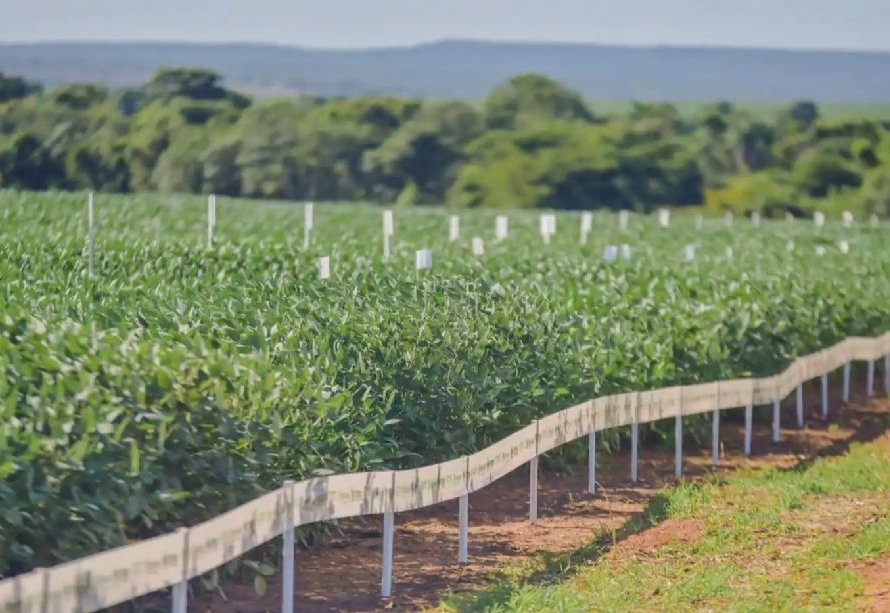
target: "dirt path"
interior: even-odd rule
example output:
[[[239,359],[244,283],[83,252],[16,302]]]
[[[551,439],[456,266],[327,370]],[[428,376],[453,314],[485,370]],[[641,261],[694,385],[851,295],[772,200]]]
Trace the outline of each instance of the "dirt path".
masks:
[[[614,532],[631,517],[642,512],[660,488],[673,483],[673,449],[640,447],[639,483],[633,486],[628,481],[629,457],[627,451],[607,457],[598,474],[603,486],[595,497],[586,494],[586,474],[560,475],[542,471],[539,477],[539,523],[528,524],[528,477],[524,467],[470,497],[469,564],[457,565],[457,500],[395,517],[393,599],[380,599],[381,517],[360,518],[342,523],[342,534],[329,537],[322,545],[298,552],[296,575],[298,611],[336,611],[415,610],[434,605],[445,591],[472,591],[486,585],[493,571],[544,552],[558,554],[573,551],[603,532]],[[840,411],[840,387],[831,390],[832,414],[827,422],[820,417],[818,383],[806,386],[807,428],[802,430],[783,429],[780,444],[771,444],[768,421],[755,423],[751,459],[744,458],[742,451],[743,432],[741,419],[724,418],[721,425],[722,455],[717,474],[733,471],[743,466],[793,466],[820,454],[841,453],[852,440],[870,440],[883,431],[888,404],[883,401],[865,402],[855,392],[863,388],[862,382],[854,382],[854,402]],[[217,594],[195,600],[189,610],[231,613],[249,613],[279,610],[280,578],[275,577],[263,598],[257,597],[251,586],[230,584],[225,587],[226,599]],[[709,447],[696,447],[686,440],[684,479],[696,479],[712,472]],[[696,526],[679,526],[675,532],[667,522],[651,532],[627,539],[622,547],[644,546],[648,539],[691,538]],[[793,413],[793,398],[783,405],[783,425],[790,425]]]

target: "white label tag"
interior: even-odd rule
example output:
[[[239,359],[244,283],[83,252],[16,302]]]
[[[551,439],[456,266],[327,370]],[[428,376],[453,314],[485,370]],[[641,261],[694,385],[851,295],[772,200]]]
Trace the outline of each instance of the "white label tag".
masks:
[[[754,211],[751,215],[751,222],[754,227],[759,227],[760,225],[761,218],[760,217],[760,213],[756,211]]]
[[[724,221],[726,226],[728,227],[732,227],[734,219],[733,213],[731,212],[727,212],[724,216]]]
[[[620,247],[621,254],[624,259],[629,260],[632,254],[631,247],[627,244],[622,244]]]
[[[843,225],[846,227],[850,227],[853,224],[854,218],[853,214],[849,211],[843,211],[842,216]]]
[[[508,238],[508,218],[505,216],[497,216],[496,219],[495,235],[498,240],[502,240]]]
[[[582,234],[588,234],[592,230],[593,214],[590,212],[583,212],[581,218],[581,230]]]
[[[628,226],[629,218],[629,212],[625,210],[621,210],[619,213],[619,228],[622,230],[626,230]]]
[[[825,217],[824,213],[818,211],[814,213],[814,222],[817,227],[823,227],[825,222]]]
[[[449,240],[453,242],[459,239],[460,233],[460,220],[457,215],[453,215],[450,217],[449,230]]]
[[[695,227],[697,230],[701,230],[703,226],[703,217],[701,214],[697,214],[695,218]]]
[[[541,235],[546,237],[554,235],[556,231],[556,219],[554,214],[542,214],[540,217],[540,231]]]
[[[839,241],[838,246],[841,252],[845,255],[849,253],[850,249],[850,248],[849,244],[847,240],[843,240]]]
[[[687,244],[684,248],[684,256],[687,261],[691,261],[695,259],[696,251],[696,246],[691,244]]]
[[[416,251],[416,269],[418,270],[431,268],[432,264],[432,259],[431,250],[427,249],[424,249]]]
[[[393,212],[390,210],[384,210],[383,213],[383,232],[385,236],[389,236],[393,235],[394,231],[394,223]]]
[[[826,251],[825,247],[821,245],[817,245],[815,249],[815,252],[817,256],[824,256],[826,252]]]
[[[330,276],[330,257],[328,256],[318,257],[317,263],[319,271],[319,279],[328,279]]]
[[[607,245],[604,249],[603,256],[604,260],[609,262],[613,261],[617,258],[618,254],[618,247],[614,245]]]
[[[794,215],[789,212],[786,212],[785,217],[786,222],[791,223],[795,221]]]
[[[309,230],[313,229],[313,210],[314,208],[313,203],[309,202],[304,204],[304,224],[306,229]]]
[[[658,219],[660,227],[669,227],[670,223],[670,209],[660,209],[658,212]]]
[[[479,256],[484,255],[484,243],[482,238],[478,237],[474,237],[472,240],[472,252],[474,256]]]
[[[732,247],[726,247],[725,251],[725,255],[727,259],[733,259],[733,251]]]

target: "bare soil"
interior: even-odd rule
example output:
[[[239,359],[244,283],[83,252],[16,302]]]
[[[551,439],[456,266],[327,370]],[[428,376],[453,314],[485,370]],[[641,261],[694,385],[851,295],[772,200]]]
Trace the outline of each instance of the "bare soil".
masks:
[[[629,454],[626,450],[602,459],[597,475],[602,484],[596,495],[587,495],[584,469],[571,476],[542,470],[539,475],[539,521],[532,526],[528,520],[528,469],[519,469],[469,498],[469,564],[457,564],[457,500],[395,516],[393,598],[379,598],[382,541],[380,516],[371,516],[342,522],[341,533],[327,537],[321,545],[298,552],[296,567],[297,609],[315,612],[340,611],[416,610],[435,605],[446,591],[469,592],[485,586],[496,570],[544,552],[558,554],[573,551],[604,533],[613,533],[630,518],[641,513],[660,489],[675,482],[673,448],[640,446],[638,484],[629,483]],[[743,457],[743,422],[724,415],[721,425],[722,449],[719,468],[710,467],[710,447],[684,442],[684,480],[698,479],[710,473],[725,474],[746,466],[791,466],[812,460],[815,456],[841,453],[853,440],[870,440],[883,432],[888,403],[884,401],[867,402],[855,393],[865,386],[856,380],[852,405],[842,408],[839,385],[830,391],[832,410],[827,421],[821,417],[818,382],[806,385],[806,429],[782,429],[780,443],[771,444],[769,423],[755,423],[751,458]],[[225,598],[216,593],[193,599],[189,610],[198,612],[249,613],[280,610],[280,577],[275,577],[261,599],[250,585],[225,584]],[[667,521],[626,539],[617,545],[633,552],[660,546],[675,540],[695,540],[702,528],[693,521]],[[890,560],[886,560],[870,573],[868,581],[880,610],[890,610]],[[793,398],[783,405],[783,427],[792,423]]]
[[[877,612],[890,611],[890,555],[858,565],[853,568],[859,572],[865,585],[864,604],[869,610]]]

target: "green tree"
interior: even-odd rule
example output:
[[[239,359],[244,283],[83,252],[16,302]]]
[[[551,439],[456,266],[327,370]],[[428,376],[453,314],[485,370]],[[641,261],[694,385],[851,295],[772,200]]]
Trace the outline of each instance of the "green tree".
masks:
[[[593,121],[593,116],[578,94],[566,88],[557,82],[537,74],[524,74],[511,79],[491,92],[484,102],[484,112],[487,126],[494,129],[513,129],[526,123],[544,120],[572,120]]]

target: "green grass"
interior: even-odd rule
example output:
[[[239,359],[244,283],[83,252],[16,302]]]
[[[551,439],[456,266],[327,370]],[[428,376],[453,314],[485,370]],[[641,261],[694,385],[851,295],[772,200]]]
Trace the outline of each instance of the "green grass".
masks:
[[[767,611],[827,608],[834,610],[861,610],[864,585],[853,564],[885,555],[890,549],[890,442],[885,438],[872,443],[855,443],[843,456],[818,459],[791,469],[769,468],[675,487],[658,494],[642,516],[633,519],[619,531],[614,549],[609,535],[602,535],[583,548],[566,556],[544,557],[504,570],[482,593],[447,596],[440,608],[447,611],[574,611],[703,610]],[[702,528],[696,537],[651,548],[624,548],[620,542],[631,534],[657,525],[669,519],[694,522]]]

